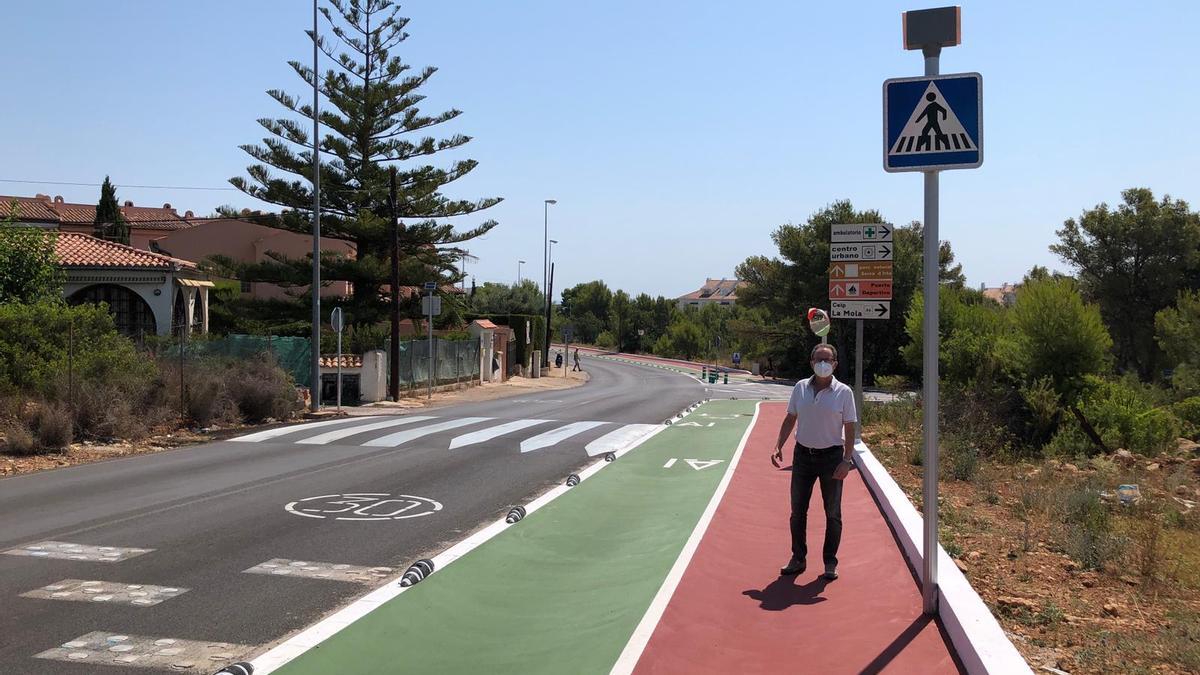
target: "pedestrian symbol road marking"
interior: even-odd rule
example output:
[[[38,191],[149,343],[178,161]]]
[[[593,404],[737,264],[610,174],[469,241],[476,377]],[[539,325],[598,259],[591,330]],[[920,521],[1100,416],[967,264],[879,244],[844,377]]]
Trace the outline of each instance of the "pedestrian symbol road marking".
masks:
[[[889,155],[928,153],[950,151],[972,151],[978,149],[977,145],[972,141],[958,117],[942,95],[935,82],[930,82],[927,88],[890,151]]]

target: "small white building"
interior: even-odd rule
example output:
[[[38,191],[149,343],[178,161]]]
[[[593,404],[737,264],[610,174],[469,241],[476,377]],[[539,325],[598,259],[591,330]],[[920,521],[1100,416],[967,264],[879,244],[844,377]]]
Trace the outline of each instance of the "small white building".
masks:
[[[79,233],[60,232],[55,235],[55,250],[65,277],[63,295],[70,304],[105,303],[113,316],[118,332],[136,339],[148,335],[207,333],[209,324],[209,291],[214,285],[193,263]]]

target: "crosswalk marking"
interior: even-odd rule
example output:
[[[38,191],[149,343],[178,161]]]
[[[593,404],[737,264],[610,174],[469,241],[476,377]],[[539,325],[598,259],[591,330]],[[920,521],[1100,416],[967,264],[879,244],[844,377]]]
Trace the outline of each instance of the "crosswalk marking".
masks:
[[[120,634],[103,631],[96,631],[81,636],[52,649],[36,654],[34,658],[100,665],[154,668],[169,671],[210,672],[218,663],[231,663],[254,649],[250,645]]]
[[[521,452],[525,453],[553,445],[573,436],[607,423],[598,421],[583,421],[572,423],[543,433],[521,442]]]
[[[348,424],[369,419],[377,419],[378,416],[367,416],[363,417],[353,417],[296,425],[292,425],[271,429],[234,438],[229,440],[239,442],[257,442],[270,439],[290,433],[331,426]]]
[[[153,551],[155,549],[88,545],[57,541],[41,541],[2,552],[9,555],[96,562],[118,562]]]
[[[661,425],[649,424],[627,424],[604,435],[586,445],[585,450],[589,456],[595,456],[610,452],[615,452],[620,449],[658,428]]]
[[[394,447],[425,436],[480,422],[488,421],[494,418],[486,417],[467,417],[402,431],[365,442],[363,445],[374,447]]]
[[[93,580],[66,579],[49,585],[23,593],[21,597],[44,599],[131,605],[138,606],[153,606],[190,590],[185,588],[123,583]]]
[[[372,584],[386,579],[394,570],[389,567],[367,567],[326,562],[311,562],[275,558],[246,569],[244,573],[272,575]]]
[[[334,430],[296,441],[300,444],[309,444],[320,445],[361,433],[433,419],[437,419],[433,416],[409,416],[372,423]]]
[[[451,450],[487,441],[502,435],[510,433],[533,426],[552,422],[554,420],[534,419],[527,419],[513,421],[455,437],[448,446]]]

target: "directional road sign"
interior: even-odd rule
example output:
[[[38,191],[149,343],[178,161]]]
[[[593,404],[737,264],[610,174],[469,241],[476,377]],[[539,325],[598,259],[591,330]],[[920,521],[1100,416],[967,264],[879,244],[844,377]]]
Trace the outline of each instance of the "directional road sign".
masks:
[[[892,279],[880,280],[846,279],[848,280],[829,280],[829,299],[879,299],[890,300],[892,296]]]
[[[893,273],[893,264],[890,260],[882,262],[836,262],[830,264],[829,273],[831,279],[847,278],[852,279],[892,279]]]
[[[884,167],[887,172],[924,171],[976,168],[983,163],[982,115],[982,77],[977,72],[929,77],[888,79],[883,84]]]
[[[424,290],[436,290],[437,286],[437,282],[433,281],[424,282]]]
[[[836,318],[867,319],[890,319],[890,301],[857,301],[831,300],[831,317]]]
[[[836,224],[831,227],[831,243],[892,241],[892,227],[885,224]]]
[[[335,332],[342,332],[344,325],[343,313],[341,307],[334,307],[331,313],[331,326]]]
[[[442,308],[442,298],[438,296],[422,296],[422,313],[431,316],[440,316]]]
[[[879,243],[858,243],[830,244],[830,260],[835,262],[840,261],[883,260],[892,261],[893,248],[891,242]]]

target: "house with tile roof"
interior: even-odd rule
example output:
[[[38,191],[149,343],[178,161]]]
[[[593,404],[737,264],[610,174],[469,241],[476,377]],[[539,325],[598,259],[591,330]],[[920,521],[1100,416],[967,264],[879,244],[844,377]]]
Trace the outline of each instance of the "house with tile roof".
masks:
[[[67,202],[60,196],[51,197],[44,194],[38,194],[34,197],[0,196],[0,220],[15,214],[16,223],[90,235],[93,233],[97,205]],[[120,208],[122,215],[130,227],[130,246],[148,251],[150,241],[174,231],[189,228],[191,224],[188,219],[194,215],[189,210],[181,217],[168,202],[161,207],[136,206],[128,199]]]
[[[59,232],[55,239],[55,251],[65,276],[64,297],[71,304],[106,303],[120,333],[136,339],[149,335],[207,333],[209,321],[209,291],[214,285],[198,268],[195,263],[101,239],[77,232]]]
[[[699,308],[707,304],[716,304],[722,306],[731,306],[737,303],[737,291],[746,286],[747,282],[734,279],[713,279],[709,278],[701,288],[677,298],[677,304],[680,310],[690,307]]]
[[[999,287],[987,287],[985,283],[980,285],[980,290],[984,297],[989,299],[999,304],[1007,306],[1013,306],[1016,302],[1016,295],[1019,288],[1019,284],[1006,283]]]

